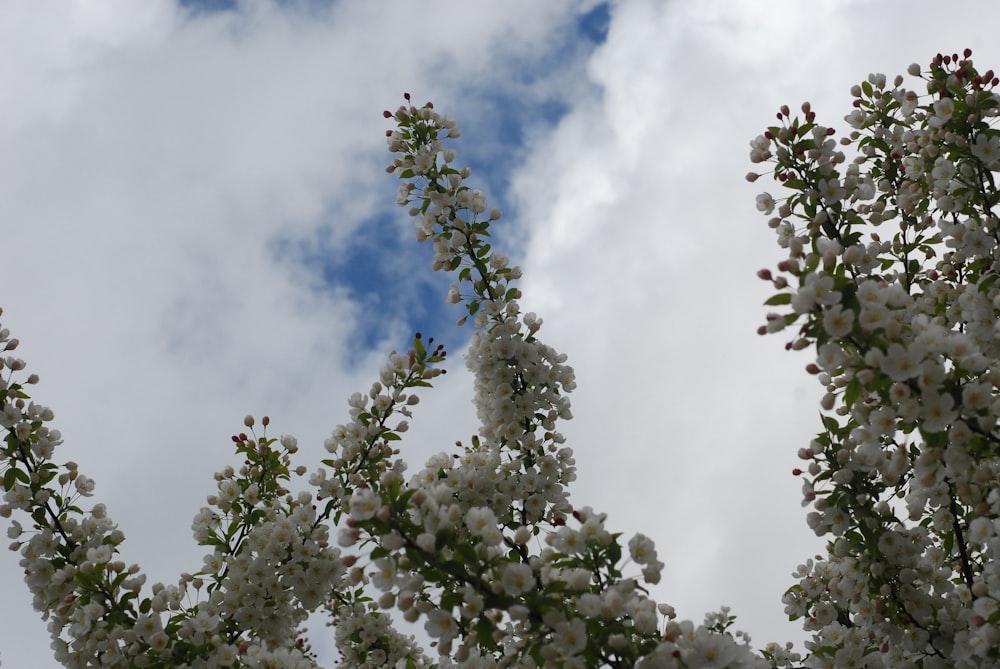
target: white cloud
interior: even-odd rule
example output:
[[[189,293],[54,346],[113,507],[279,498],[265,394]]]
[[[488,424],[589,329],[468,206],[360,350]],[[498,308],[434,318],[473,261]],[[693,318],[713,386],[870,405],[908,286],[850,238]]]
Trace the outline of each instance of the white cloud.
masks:
[[[309,244],[324,234],[335,249],[364,222],[390,214],[408,226],[394,204],[394,186],[381,169],[388,161],[381,110],[398,104],[405,89],[457,112],[475,107],[461,92],[473,86],[504,91],[514,71],[561,48],[565,40],[552,38],[577,10],[567,3],[472,7],[430,2],[415,14],[407,2],[283,6],[255,0],[241,4],[238,12],[200,14],[179,10],[172,2],[8,5],[0,10],[0,26],[6,27],[0,57],[24,68],[3,68],[0,85],[8,93],[0,121],[0,209],[4,222],[0,276],[5,323],[24,343],[19,352],[43,378],[36,396],[54,408],[67,443],[61,456],[79,461],[129,538],[123,549],[126,560],[140,562],[155,582],[197,567],[202,552],[190,541],[190,520],[211,489],[211,472],[233,460],[228,436],[241,428],[243,413],[271,413],[276,430],[296,432],[313,463],[320,458],[322,440],[344,416],[345,398],[354,390],[368,387],[389,347],[405,345],[407,335],[399,318],[387,314],[377,354],[355,344],[355,319],[367,305],[352,302],[277,250],[281,241]],[[17,595],[4,605],[0,649],[6,666],[44,666],[49,656],[42,623],[34,619],[25,593],[16,583]],[[16,580],[16,557],[5,553],[0,564]]]
[[[810,99],[822,120],[839,128],[850,107],[849,87],[872,71],[902,72],[911,61],[928,62],[937,49],[973,48],[982,64],[997,56],[989,42],[974,39],[965,22],[931,4],[875,3],[741,3],[719,0],[693,3],[623,2],[616,4],[608,39],[592,57],[587,70],[598,91],[573,108],[518,175],[513,189],[531,239],[525,264],[525,305],[546,317],[542,337],[569,355],[579,380],[572,423],[565,430],[575,450],[580,475],[574,501],[609,512],[609,524],[626,532],[643,531],[656,539],[667,568],[658,595],[692,619],[726,603],[758,644],[802,637],[796,625],[788,623],[779,597],[792,582],[790,572],[822,547],[805,525],[794,454],[820,430],[816,407],[822,389],[802,371],[809,354],[783,351],[784,336],[758,337],[753,332],[763,321],[767,288],[754,272],[781,259],[765,220],[754,208],[754,196],[771,184],[745,184],[750,140],[772,122],[779,105]]]
[[[569,434],[581,476],[573,500],[610,512],[610,527],[652,535],[668,568],[660,595],[688,618],[729,603],[758,642],[799,635],[782,620],[780,597],[791,569],[815,549],[798,503],[793,454],[815,432],[818,389],[801,370],[807,357],[781,351],[781,337],[756,338],[767,290],[753,273],[779,257],[753,198],[762,187],[744,184],[749,139],[771,120],[778,105],[805,99],[835,125],[847,111],[847,88],[872,69],[894,72],[941,49],[974,48],[980,64],[1000,62],[986,31],[992,10],[975,3],[871,2],[672,3],[637,0],[615,4],[607,42],[585,63],[588,47],[575,41],[572,18],[585,3],[420,3],[305,3],[241,2],[239,12],[192,14],[169,1],[74,3],[41,0],[0,6],[0,59],[19,66],[0,68],[5,103],[0,110],[0,297],[6,325],[25,343],[19,352],[43,378],[36,395],[55,409],[67,442],[62,456],[77,460],[130,538],[122,550],[161,581],[201,562],[187,527],[211,484],[210,473],[231,460],[227,439],[246,412],[270,413],[279,431],[296,432],[307,457],[319,458],[323,436],[344,417],[344,398],[369,384],[384,355],[353,344],[355,317],[365,309],[277,252],[281,239],[310,245],[325,233],[336,244],[359,232],[357,225],[392,210],[393,186],[383,175],[382,109],[397,104],[404,89],[455,117],[467,131],[463,153],[526,161],[514,174],[485,174],[491,183],[510,183],[518,236],[524,240],[525,305],[546,318],[542,336],[571,356],[580,384]],[[473,429],[458,350],[453,352],[452,373],[422,407],[409,436],[413,467]],[[33,616],[12,554],[5,554],[0,654],[6,666],[52,666],[42,625]],[[546,119],[521,119],[527,144],[507,147],[493,139],[490,125],[524,112],[509,95],[536,105],[550,98],[567,104],[570,112],[551,133]],[[384,347],[405,344],[405,324],[389,319]],[[974,25],[960,18],[971,7],[979,13]]]

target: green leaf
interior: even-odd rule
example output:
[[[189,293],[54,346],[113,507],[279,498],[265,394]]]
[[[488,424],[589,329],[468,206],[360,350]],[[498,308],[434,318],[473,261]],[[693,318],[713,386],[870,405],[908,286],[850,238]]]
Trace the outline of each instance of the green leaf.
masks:
[[[840,426],[835,417],[829,416],[823,416],[822,421],[824,425],[828,432],[835,434],[840,432]]]
[[[764,303],[765,305],[774,306],[790,304],[792,297],[791,293],[786,292],[776,294],[769,298]]]
[[[30,483],[30,478],[27,473],[17,468],[12,466],[4,474],[3,480],[4,490],[11,490],[18,480],[25,484]]]
[[[31,512],[31,516],[37,524],[43,527],[48,527],[48,525],[45,513],[45,507],[37,507]]]
[[[843,399],[844,403],[848,408],[852,407],[855,402],[861,395],[863,388],[859,380],[855,377],[849,381],[845,389]]]
[[[993,285],[1000,278],[1000,274],[990,274],[981,280],[977,285],[979,292],[984,293],[988,292]]]

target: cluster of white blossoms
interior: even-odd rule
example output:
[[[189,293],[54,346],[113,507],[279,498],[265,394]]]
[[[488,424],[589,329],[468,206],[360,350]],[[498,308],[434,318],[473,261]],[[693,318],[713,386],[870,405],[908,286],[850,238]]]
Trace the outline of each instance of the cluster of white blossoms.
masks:
[[[726,631],[731,623],[679,626],[649,598],[645,584],[658,583],[663,566],[649,537],[636,535],[625,554],[617,536],[605,528],[606,515],[570,505],[567,487],[575,478],[574,458],[558,429],[558,422],[572,417],[566,394],[575,387],[574,375],[563,356],[537,339],[542,319],[520,311],[515,281],[522,272],[488,244],[490,224],[501,216],[480,193],[465,184],[472,171],[454,166],[456,155],[444,142],[459,135],[455,123],[429,106],[406,105],[385,114],[399,125],[388,133],[389,150],[396,155],[388,170],[403,179],[397,202],[416,219],[417,239],[433,244],[433,269],[456,273],[448,301],[466,305],[460,325],[471,319],[475,327],[466,360],[475,382],[473,399],[481,424],[478,435],[452,453],[440,453],[407,481],[384,435],[393,410],[404,410],[410,399],[396,392],[386,373],[369,395],[352,397],[352,423],[337,428],[329,446],[336,457],[323,463],[341,472],[341,452],[369,452],[369,468],[349,479],[324,473],[317,478],[322,490],[345,496],[348,522],[339,535],[342,547],[376,546],[352,568],[381,593],[376,600],[385,613],[396,609],[406,621],[419,622],[435,641],[441,667],[631,667],[645,657],[646,667],[769,666],[750,652],[747,640]],[[414,368],[412,363],[394,372],[394,379]],[[634,576],[623,573],[630,563],[636,566]],[[390,634],[378,648],[392,645]],[[360,654],[345,648],[344,656]]]
[[[342,608],[335,620],[337,648],[341,649],[342,656],[338,666],[362,669],[382,669],[399,666],[415,669],[429,669],[432,665],[415,642],[412,636],[403,636],[392,627],[390,617],[377,611],[375,607],[355,604]]]
[[[433,268],[457,276],[447,300],[465,305],[460,325],[473,320],[467,363],[474,376],[473,399],[481,425],[478,433],[409,475],[399,447],[419,400],[415,393],[443,373],[444,348],[417,334],[406,353],[393,352],[368,392],[349,397],[349,420],[334,429],[324,445],[329,455],[308,477],[309,491],[288,490],[309,469],[291,464],[298,447],[294,437],[268,438],[266,416],[259,436],[250,415],[233,441],[241,466],[216,472],[214,489],[192,523],[194,539],[208,550],[199,569],[181,574],[176,584],[145,586],[145,576],[118,558],[123,537],[100,504],[82,509],[95,485],[71,462],[59,467],[52,461],[62,436],[49,426],[53,412],[30,402],[24,385],[14,379],[25,363],[9,356],[0,366],[0,425],[5,433],[0,478],[4,495],[0,515],[31,518],[29,527],[13,518],[10,530],[38,610],[48,619],[56,658],[67,667],[216,669],[316,667],[316,661],[300,625],[317,609],[328,612],[344,668],[450,669],[543,668],[733,669],[784,666],[800,659],[789,647],[770,646],[757,656],[724,609],[698,625],[677,619],[673,609],[650,598],[648,587],[659,582],[663,565],[650,538],[638,533],[626,543],[606,526],[607,515],[571,504],[567,487],[575,480],[575,461],[558,425],[572,416],[566,395],[576,384],[565,357],[537,339],[542,319],[519,311],[518,268],[488,244],[490,225],[500,217],[481,193],[465,185],[471,170],[452,166],[457,156],[444,142],[460,135],[453,122],[432,109],[408,104],[385,116],[398,124],[387,136],[394,159],[388,170],[404,180],[397,199],[417,221],[417,238],[434,246]],[[392,615],[422,626],[437,651],[432,661],[412,638],[393,628]],[[839,306],[825,279],[812,288],[810,309]],[[977,523],[968,529],[970,555],[992,540],[991,529]],[[11,352],[18,344],[0,329],[0,346]],[[802,244],[790,233],[788,247]]]
[[[913,64],[908,71],[922,90],[905,87],[906,78],[873,74],[853,89],[854,109],[845,119],[853,130],[836,144],[833,129],[818,125],[808,103],[799,119],[782,107],[776,125],[751,142],[751,161],[774,163],[773,176],[789,193],[784,199],[764,194],[756,199],[788,256],[758,275],[779,290],[767,303],[788,310],[769,314],[761,334],[798,326],[787,348],[798,350],[815,344],[818,358],[806,368],[825,386],[823,432],[799,454],[809,526],[829,540],[826,558],[803,565],[785,599],[788,613],[814,634],[805,663],[808,667],[1000,667],[1000,309],[1000,189],[997,185],[1000,100],[993,71],[979,73],[966,53],[936,56],[927,70]]]

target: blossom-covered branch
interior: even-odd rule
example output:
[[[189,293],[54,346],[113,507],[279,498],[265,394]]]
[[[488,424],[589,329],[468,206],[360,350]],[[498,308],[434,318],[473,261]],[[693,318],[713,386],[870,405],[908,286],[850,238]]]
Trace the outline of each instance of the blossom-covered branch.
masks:
[[[628,542],[628,556],[641,573],[626,576],[619,536],[605,529],[606,515],[569,505],[567,486],[575,477],[573,456],[556,426],[570,415],[567,393],[576,385],[563,356],[537,339],[542,320],[533,314],[521,314],[515,282],[521,271],[489,245],[489,224],[501,217],[497,210],[488,211],[484,195],[466,185],[470,170],[453,166],[457,155],[444,142],[459,135],[454,123],[429,106],[406,105],[384,115],[397,121],[398,129],[388,133],[390,151],[397,155],[388,169],[402,178],[398,201],[416,220],[418,240],[434,244],[433,268],[458,275],[448,299],[462,303],[476,328],[466,358],[475,380],[475,402],[481,423],[479,433],[456,454],[442,453],[405,484],[396,477],[370,482],[350,499],[350,526],[341,533],[342,543],[368,542],[377,546],[372,552],[373,584],[383,591],[379,606],[398,609],[408,621],[423,620],[447,666],[633,667],[642,661],[653,666],[698,666],[699,654],[729,658],[722,666],[755,662],[746,646],[723,631],[732,623],[726,616],[702,627],[672,622],[672,608],[658,609],[642,583],[658,583],[661,567],[651,540],[640,534]],[[337,430],[363,432],[363,422]]]
[[[537,339],[543,320],[519,309],[518,268],[490,245],[490,227],[501,215],[465,183],[471,172],[454,166],[456,154],[444,141],[459,136],[454,123],[428,106],[406,105],[389,114],[398,126],[389,132],[390,171],[404,180],[397,199],[417,221],[417,239],[433,243],[434,269],[452,272],[457,279],[447,298],[466,309],[458,324],[475,326],[466,354],[480,426],[477,435],[438,455],[408,479],[400,448],[420,392],[444,371],[445,350],[418,333],[405,353],[393,353],[370,390],[349,397],[349,419],[324,442],[329,455],[308,477],[309,490],[291,490],[310,468],[292,463],[299,447],[293,436],[268,437],[269,419],[248,417],[233,442],[241,464],[216,473],[214,488],[192,523],[193,538],[208,550],[199,569],[182,573],[175,585],[156,584],[147,592],[141,570],[118,559],[124,537],[99,503],[86,510],[81,501],[94,487],[72,462],[60,467],[52,461],[61,436],[48,426],[53,412],[33,404],[16,376],[25,363],[7,357],[0,397],[0,425],[7,431],[0,476],[5,494],[2,515],[25,514],[34,522],[27,528],[15,519],[11,531],[39,611],[48,618],[56,658],[67,667],[315,667],[315,659],[300,627],[317,608],[329,612],[344,667],[563,667],[745,667],[769,665],[751,652],[747,637],[731,631],[733,617],[724,609],[699,626],[677,620],[673,608],[650,599],[648,587],[658,582],[662,568],[652,541],[641,533],[626,541],[606,527],[606,515],[570,502],[568,487],[575,478],[575,461],[558,425],[572,416],[567,395],[576,385],[565,356]],[[410,622],[421,622],[437,649],[435,660],[392,624],[394,611]],[[17,344],[3,330],[0,341],[10,352]]]
[[[782,106],[778,123],[752,141],[751,161],[774,164],[772,174],[788,196],[776,199],[765,192],[756,200],[788,255],[776,267],[759,273],[779,291],[766,303],[780,309],[769,315],[760,333],[797,329],[787,347],[797,350],[816,345],[817,359],[806,368],[825,386],[823,431],[801,452],[804,504],[812,507],[808,522],[817,535],[830,537],[826,559],[800,566],[799,581],[786,595],[787,612],[814,633],[808,667],[987,667],[1000,662],[1000,565],[1000,478],[1000,329],[1000,223],[994,208],[1000,199],[995,176],[1000,167],[1000,131],[995,127],[1000,104],[994,72],[975,69],[969,52],[936,56],[926,70],[915,64],[907,70],[919,88],[910,88],[905,77],[873,74],[852,90],[854,109],[845,119],[852,130],[837,145],[834,128],[819,125],[808,102],[798,117]]]

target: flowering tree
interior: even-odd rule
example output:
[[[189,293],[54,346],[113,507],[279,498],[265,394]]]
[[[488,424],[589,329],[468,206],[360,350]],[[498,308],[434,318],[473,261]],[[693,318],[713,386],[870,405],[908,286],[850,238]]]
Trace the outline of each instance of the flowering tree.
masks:
[[[203,563],[171,584],[144,589],[145,576],[121,558],[122,535],[101,504],[89,504],[95,484],[73,463],[54,460],[62,441],[49,409],[31,402],[26,390],[38,377],[18,378],[26,363],[11,356],[3,360],[0,424],[6,432],[0,476],[5,494],[0,514],[15,518],[9,529],[37,609],[47,618],[56,658],[67,667],[314,667],[315,659],[298,631],[311,611],[328,611],[345,667],[739,667],[768,666],[731,627],[728,611],[708,615],[702,626],[676,620],[673,609],[649,599],[647,586],[658,582],[662,566],[650,538],[639,534],[626,541],[605,527],[605,514],[570,504],[567,487],[575,478],[574,459],[557,426],[571,415],[567,394],[576,384],[565,357],[537,339],[542,319],[519,310],[518,269],[489,245],[489,228],[501,214],[466,184],[469,169],[455,167],[456,154],[444,141],[460,135],[453,122],[432,109],[408,104],[384,115],[398,125],[388,136],[392,172],[402,179],[397,201],[416,219],[418,240],[433,243],[433,268],[455,274],[448,300],[462,304],[474,328],[467,356],[481,428],[469,443],[435,457],[409,478],[398,448],[422,391],[442,372],[446,351],[417,334],[406,353],[393,352],[372,388],[349,398],[349,419],[324,444],[330,456],[308,476],[308,490],[291,492],[309,470],[291,463],[298,447],[293,436],[268,437],[269,419],[245,418],[246,431],[232,438],[242,465],[215,473],[215,488],[191,524],[196,541],[207,550]],[[422,621],[437,650],[434,659],[392,626],[392,610],[411,622]],[[12,352],[18,342],[2,329],[0,345]]]
[[[845,119],[853,130],[837,144],[834,129],[820,125],[807,102],[799,118],[782,106],[777,124],[752,141],[751,161],[774,164],[773,175],[788,195],[778,201],[764,193],[756,199],[788,257],[758,274],[777,288],[762,334],[797,326],[788,348],[817,347],[817,360],[806,368],[825,386],[823,431],[801,452],[804,505],[813,507],[807,522],[818,535],[829,537],[827,557],[799,567],[799,582],[785,594],[786,611],[812,633],[810,667],[1000,667],[1000,428],[1000,221],[995,210],[999,201],[1000,131],[994,127],[1000,109],[999,80],[992,71],[978,72],[967,49],[963,55],[936,56],[927,70],[911,64],[908,74],[919,80],[920,91],[876,73],[852,89],[854,109]]]
[[[542,319],[519,310],[518,268],[489,245],[490,226],[501,214],[465,183],[470,174],[444,142],[460,135],[453,122],[431,107],[408,104],[384,115],[397,124],[388,134],[392,173],[401,178],[398,200],[416,221],[417,239],[434,245],[433,268],[456,276],[447,299],[462,306],[474,329],[467,356],[481,426],[477,435],[408,476],[399,448],[422,392],[442,372],[447,352],[417,334],[406,353],[393,353],[372,388],[349,398],[349,419],[324,443],[330,456],[313,470],[293,463],[296,439],[268,437],[269,419],[245,418],[246,431],[232,438],[242,465],[215,473],[215,488],[191,526],[206,553],[203,564],[174,583],[146,588],[141,570],[121,559],[122,536],[101,504],[88,504],[95,486],[75,465],[54,460],[61,438],[50,410],[30,401],[22,361],[10,355],[1,362],[0,425],[4,428],[1,515],[14,518],[9,529],[37,609],[48,619],[56,658],[67,667],[315,667],[315,659],[298,630],[311,611],[328,611],[345,667],[642,667],[1000,667],[1000,536],[1000,328],[1000,226],[992,208],[1000,199],[993,174],[1000,169],[1000,132],[989,125],[1000,109],[999,79],[974,69],[969,51],[910,68],[926,94],[874,74],[855,89],[850,135],[837,143],[806,103],[799,119],[782,107],[779,123],[751,142],[753,162],[770,163],[786,197],[757,199],[788,257],[759,275],[777,289],[762,334],[798,327],[788,349],[817,348],[817,360],[806,368],[825,385],[823,432],[799,454],[810,527],[829,540],[827,557],[804,564],[785,598],[788,613],[813,634],[805,657],[773,643],[755,655],[725,608],[696,627],[648,596],[663,567],[649,538],[639,534],[626,541],[605,526],[606,515],[569,503],[575,461],[557,426],[569,417],[574,377],[564,357],[538,339]],[[435,648],[433,655],[393,627],[392,614],[423,625]],[[0,345],[13,352],[18,342],[0,329]]]

